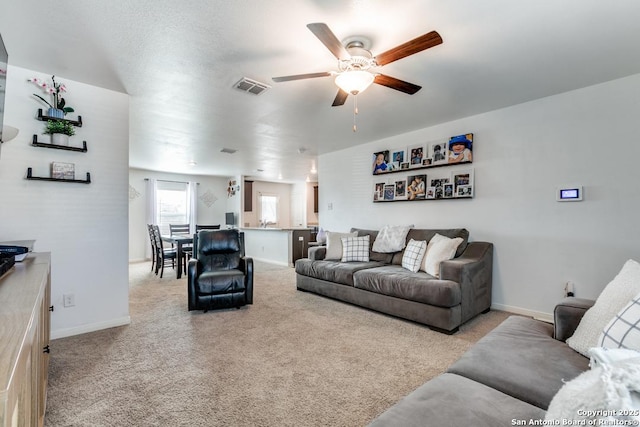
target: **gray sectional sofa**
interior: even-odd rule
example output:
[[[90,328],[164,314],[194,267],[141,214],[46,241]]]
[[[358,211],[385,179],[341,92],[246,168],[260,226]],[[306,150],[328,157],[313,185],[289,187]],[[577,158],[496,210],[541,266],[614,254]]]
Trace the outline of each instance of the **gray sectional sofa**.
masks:
[[[460,325],[477,315],[490,309],[491,302],[493,245],[487,242],[469,242],[467,229],[411,229],[406,238],[407,243],[411,239],[429,241],[436,233],[452,238],[459,237],[463,239],[453,259],[442,263],[440,269],[440,279],[421,271],[414,273],[402,267],[403,251],[394,253],[379,253],[371,250],[378,231],[353,228],[358,236],[370,236],[370,262],[345,262],[325,260],[326,247],[314,247],[309,249],[309,258],[297,260],[295,264],[297,289],[315,293],[423,324],[433,329],[450,334],[456,332]]]
[[[444,373],[425,383],[382,414],[371,423],[369,427],[426,427],[434,426],[468,427],[495,427],[517,425],[541,425],[534,422],[544,420],[546,411],[553,397],[564,384],[588,369],[589,360],[569,347],[563,340],[572,335],[585,312],[595,301],[568,297],[557,305],[554,312],[555,321],[553,325],[525,317],[511,316],[495,329],[480,340]]]

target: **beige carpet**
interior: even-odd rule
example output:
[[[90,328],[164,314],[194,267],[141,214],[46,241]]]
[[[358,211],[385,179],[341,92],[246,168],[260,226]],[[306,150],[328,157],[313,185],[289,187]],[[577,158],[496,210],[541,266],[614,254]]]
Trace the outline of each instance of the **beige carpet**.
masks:
[[[475,342],[507,317],[507,313],[493,311],[468,322],[453,337],[438,333],[423,326],[295,289],[295,274],[292,269],[256,263],[254,304],[243,308],[210,312],[188,312],[186,305],[186,279],[176,280],[172,270],[166,270],[163,280],[152,274],[148,262],[130,265],[130,325],[52,341],[45,426],[363,426],[421,384],[442,372]]]

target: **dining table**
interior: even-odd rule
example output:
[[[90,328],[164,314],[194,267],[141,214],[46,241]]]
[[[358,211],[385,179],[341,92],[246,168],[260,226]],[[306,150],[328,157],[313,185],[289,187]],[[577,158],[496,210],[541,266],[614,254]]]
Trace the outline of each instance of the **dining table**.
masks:
[[[173,234],[171,235],[161,235],[162,240],[166,242],[170,243],[176,247],[177,265],[176,274],[178,279],[180,279],[182,275],[182,261],[184,254],[183,247],[193,243],[193,235],[181,234]]]

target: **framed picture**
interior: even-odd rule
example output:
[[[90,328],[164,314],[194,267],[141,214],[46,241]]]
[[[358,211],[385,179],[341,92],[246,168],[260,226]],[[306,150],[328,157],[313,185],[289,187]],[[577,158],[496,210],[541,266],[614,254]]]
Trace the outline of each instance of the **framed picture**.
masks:
[[[385,185],[384,188],[384,200],[388,201],[389,200],[394,200],[395,191],[395,187],[394,183],[389,185]]]
[[[373,201],[382,200],[384,196],[384,189],[385,183],[376,183],[374,189]]]
[[[469,198],[473,197],[473,186],[471,185],[460,185],[456,187],[456,197],[461,198]]]
[[[434,199],[435,197],[435,187],[427,187],[426,198],[427,199]]]
[[[423,159],[422,164],[422,166],[430,166],[432,164],[432,160],[430,157],[428,158]]]
[[[397,170],[401,169],[401,165],[406,162],[405,161],[406,154],[405,150],[397,150],[392,152],[391,161],[391,165],[393,166],[392,170]]]
[[[451,181],[454,186],[454,193],[455,197],[460,197],[458,190],[457,190],[459,186],[473,186],[474,182],[474,178],[473,169],[467,169],[463,170],[459,170],[452,172],[451,177]],[[471,197],[466,195],[462,197]]]
[[[453,198],[454,196],[454,187],[453,183],[445,183],[443,186],[443,198]]]
[[[383,151],[377,152],[373,154],[373,163],[372,170],[374,175],[382,173],[389,172],[390,169],[388,164],[389,162],[389,150],[385,150]]]
[[[422,160],[426,157],[425,148],[421,145],[420,145],[409,148],[409,161],[410,167],[418,167],[422,166]]]
[[[472,163],[473,137],[472,133],[467,134],[453,136],[449,139],[448,146],[448,158],[447,162],[450,164],[467,163]]]
[[[398,198],[405,198],[406,196],[406,181],[402,180],[395,182],[395,197]]]
[[[426,183],[427,177],[424,173],[420,175],[411,175],[407,177],[407,200],[417,200],[426,198]]]
[[[71,163],[57,162],[51,162],[51,178],[74,180],[75,178],[75,164]]]
[[[429,144],[429,156],[432,160],[431,164],[434,165],[443,164],[447,164],[447,146],[445,141],[441,141],[433,142]]]
[[[400,168],[400,169],[404,170],[409,169],[409,163],[407,162],[403,162],[405,163],[401,163]]]
[[[434,187],[434,197],[435,199],[439,199],[444,197],[444,185],[450,182],[449,178],[436,178],[430,180],[430,187]]]

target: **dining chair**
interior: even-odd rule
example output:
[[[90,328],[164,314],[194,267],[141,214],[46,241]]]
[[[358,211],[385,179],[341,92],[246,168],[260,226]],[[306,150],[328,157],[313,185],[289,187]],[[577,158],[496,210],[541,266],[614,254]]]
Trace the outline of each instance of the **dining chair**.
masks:
[[[164,269],[166,265],[165,261],[170,259],[172,262],[172,268],[176,269],[175,268],[175,262],[177,257],[177,253],[175,249],[164,249],[163,242],[161,236],[159,227],[156,225],[152,225],[153,232],[156,248],[155,254],[156,260],[156,271],[155,269],[156,276],[160,271],[160,278],[162,278]]]
[[[201,230],[213,230],[220,229],[221,227],[220,223],[215,225],[196,225],[196,233]]]
[[[147,224],[148,234],[150,239],[151,249],[151,259],[152,263],[151,267],[151,271],[154,271],[157,257],[156,254],[156,247],[154,233],[152,224]]]
[[[169,224],[170,234],[173,235],[190,235],[190,224]],[[193,247],[190,243],[182,246],[182,251],[185,258],[179,262],[183,262],[185,271],[187,264],[188,260],[192,258],[193,252]]]

